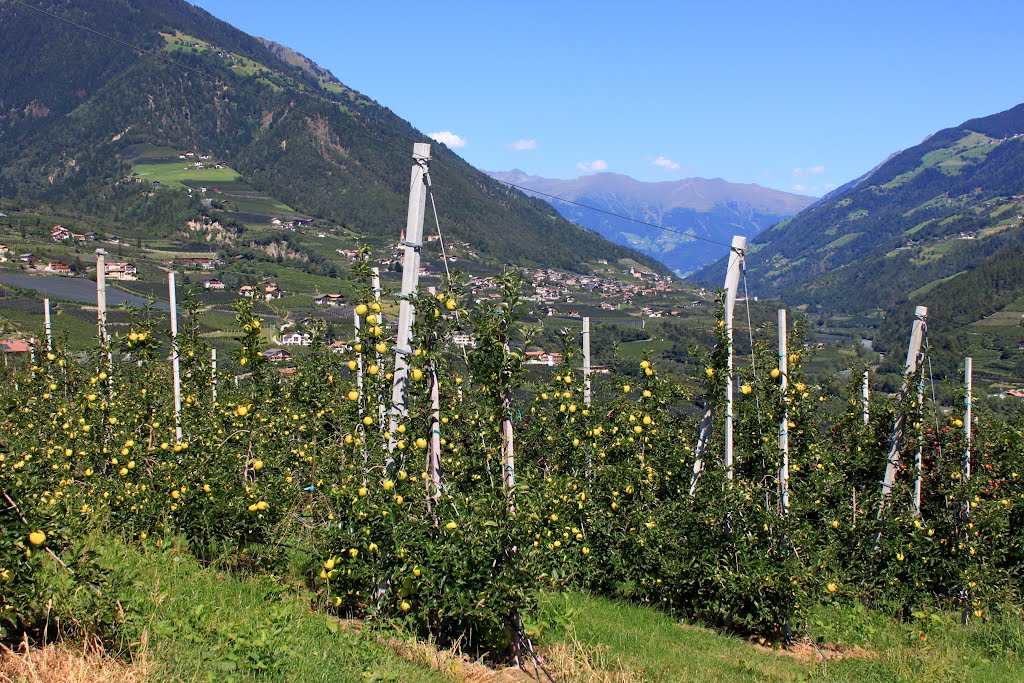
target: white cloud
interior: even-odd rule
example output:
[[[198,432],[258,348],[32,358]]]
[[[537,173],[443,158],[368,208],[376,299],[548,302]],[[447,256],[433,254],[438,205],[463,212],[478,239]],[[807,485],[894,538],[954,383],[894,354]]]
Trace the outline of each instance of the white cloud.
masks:
[[[681,167],[679,164],[661,155],[652,160],[652,164],[659,167],[668,172],[677,170]]]
[[[536,149],[537,144],[535,139],[520,139],[508,145],[509,148],[516,151],[524,151]]]
[[[798,192],[802,192],[807,190],[807,186],[797,183],[799,184],[794,184],[792,187],[793,190]]]
[[[598,159],[596,160],[585,162],[577,162],[577,169],[583,172],[599,172],[607,170],[608,166],[606,161]]]
[[[428,133],[427,136],[437,142],[444,144],[453,149],[466,147],[468,143],[458,135],[450,131],[438,131],[440,132]]]
[[[819,175],[826,172],[826,167],[822,165],[817,165],[804,168],[793,168],[791,175],[795,178],[803,178],[809,175]]]

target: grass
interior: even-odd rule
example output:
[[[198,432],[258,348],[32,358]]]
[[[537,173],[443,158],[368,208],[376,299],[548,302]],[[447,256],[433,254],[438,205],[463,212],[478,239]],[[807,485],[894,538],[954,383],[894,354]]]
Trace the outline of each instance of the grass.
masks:
[[[236,181],[239,176],[238,172],[228,166],[220,169],[212,168],[196,168],[188,162],[178,160],[178,163],[138,163],[133,166],[133,172],[151,182],[158,182],[170,188],[186,188],[184,181],[191,181],[201,184],[208,181]]]
[[[844,235],[829,243],[826,248],[836,249],[848,245],[864,234],[860,232],[852,232]]]
[[[1024,640],[1024,622],[1015,614],[990,623],[975,623],[961,628],[952,614],[938,613],[923,615],[912,623],[902,623],[862,607],[823,607],[811,616],[811,625],[822,648],[827,639],[862,648],[861,656],[826,662],[817,655],[814,647],[805,644],[801,658],[776,653],[767,648],[699,626],[680,623],[658,610],[625,604],[594,596],[576,593],[546,595],[541,606],[557,623],[541,639],[544,649],[564,650],[566,643],[589,665],[578,668],[601,673],[583,678],[566,677],[562,680],[598,680],[672,682],[697,681],[821,681],[825,682],[898,681],[1018,681]]]
[[[142,549],[104,541],[101,545],[104,561],[128,572],[134,578],[122,596],[129,609],[129,633],[139,640],[145,632],[152,680],[197,681],[216,680],[259,681],[405,681],[426,683],[445,680],[440,674],[398,658],[368,635],[341,628],[336,618],[310,611],[308,593],[300,586],[288,587],[265,576],[236,577],[202,564],[174,547],[164,551],[152,546]]]

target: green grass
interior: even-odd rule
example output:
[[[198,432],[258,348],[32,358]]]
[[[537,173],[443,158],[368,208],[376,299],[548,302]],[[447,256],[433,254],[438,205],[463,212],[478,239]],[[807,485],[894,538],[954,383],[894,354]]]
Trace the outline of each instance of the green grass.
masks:
[[[155,664],[155,680],[182,681],[230,680],[245,681],[408,681],[425,683],[445,680],[439,673],[404,661],[365,634],[341,628],[335,618],[310,611],[307,591],[300,586],[289,587],[266,577],[236,577],[203,565],[183,552],[149,547],[143,550],[107,541],[101,542],[104,562],[125,571],[134,579],[125,587],[122,602],[128,606],[129,637],[139,638],[144,628],[148,636],[148,655]]]
[[[626,359],[639,360],[642,358],[645,351],[649,351],[653,357],[657,357],[661,352],[666,351],[672,348],[673,342],[669,340],[659,340],[655,339],[648,341],[625,342],[620,345],[621,356]]]
[[[913,300],[922,296],[933,289],[937,286],[962,274],[962,272],[934,280],[910,292],[907,299]]]
[[[613,673],[633,673],[633,679],[660,683],[692,681],[822,681],[827,682],[888,681],[1018,681],[1024,640],[1024,622],[1015,614],[988,624],[975,622],[965,628],[958,625],[954,615],[942,613],[927,614],[907,624],[861,607],[824,607],[811,615],[811,628],[819,643],[835,642],[862,647],[870,656],[825,663],[816,657],[801,660],[767,651],[739,638],[694,625],[680,623],[664,613],[651,608],[633,606],[590,595],[576,593],[544,596],[542,611],[554,625],[540,640],[548,647],[567,640],[578,645],[596,668]]]
[[[855,232],[846,234],[829,243],[825,248],[839,248],[848,245],[864,234],[860,232]]]
[[[192,166],[191,162],[178,160],[178,163],[140,163],[133,166],[134,173],[151,182],[158,182],[170,188],[185,188],[185,181],[191,181],[201,184],[208,181],[235,181],[240,177],[236,170],[226,167],[221,169],[211,168],[196,168]]]

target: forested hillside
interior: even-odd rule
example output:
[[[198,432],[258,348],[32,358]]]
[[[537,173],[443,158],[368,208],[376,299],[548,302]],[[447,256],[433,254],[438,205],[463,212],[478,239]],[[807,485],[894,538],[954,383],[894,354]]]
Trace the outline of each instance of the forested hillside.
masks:
[[[116,182],[131,170],[122,150],[140,143],[207,153],[230,164],[251,187],[308,215],[325,218],[362,235],[392,235],[404,222],[411,143],[428,139],[385,107],[312,68],[294,53],[260,41],[179,0],[76,2],[37,3],[57,19],[9,2],[0,6],[0,22],[5,28],[0,61],[0,197],[40,200],[120,221],[148,224],[156,232],[200,214],[204,207],[178,190],[143,195]],[[570,224],[544,203],[508,189],[475,170],[442,145],[433,144],[433,186],[444,229],[454,238],[472,242],[485,257],[498,261],[579,269],[597,258],[633,257],[660,269],[657,263]],[[148,50],[143,56],[123,43]]]
[[[875,347],[895,353],[905,342],[914,304],[929,306],[931,342],[945,373],[968,352],[988,350],[1000,358],[1002,375],[1013,374],[1013,353],[1023,336],[1016,333],[1008,315],[1001,331],[968,328],[1024,297],[1024,110],[1023,106],[937,132],[921,144],[894,155],[865,178],[756,237],[751,244],[748,268],[753,287],[761,294],[779,295],[790,304],[805,304],[822,315],[879,313],[885,316]],[[713,283],[725,265],[720,262],[697,276]]]

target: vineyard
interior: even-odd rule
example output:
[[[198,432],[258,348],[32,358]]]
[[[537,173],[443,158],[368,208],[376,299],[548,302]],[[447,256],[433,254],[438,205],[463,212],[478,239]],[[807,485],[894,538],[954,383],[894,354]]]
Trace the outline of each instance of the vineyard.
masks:
[[[772,329],[757,330],[752,356],[736,368],[732,468],[722,465],[723,418],[731,359],[721,314],[717,347],[699,353],[702,372],[685,385],[660,375],[656,364],[645,358],[631,377],[583,377],[577,341],[566,338],[564,359],[543,386],[527,386],[522,370],[529,329],[520,323],[522,281],[512,272],[500,279],[501,298],[474,305],[454,278],[443,292],[416,297],[405,415],[392,402],[395,354],[380,301],[362,278],[358,333],[340,354],[315,339],[310,356],[284,374],[262,354],[261,322],[247,300],[236,304],[239,377],[219,376],[199,330],[199,312],[187,309],[174,343],[181,366],[181,408],[176,411],[165,313],[133,310],[131,329],[83,357],[69,354],[59,339],[21,367],[8,368],[0,390],[0,483],[4,497],[0,538],[0,622],[4,639],[59,633],[111,632],[122,619],[108,589],[119,577],[100,568],[89,544],[97,532],[152,549],[181,537],[199,561],[228,554],[240,565],[271,575],[298,553],[312,606],[321,612],[399,625],[411,633],[500,661],[529,662],[541,625],[537,604],[548,591],[584,591],[632,602],[767,642],[786,643],[809,636],[808,615],[822,605],[861,606],[908,621],[934,613],[976,623],[1018,614],[1022,589],[1024,433],[979,411],[970,425],[970,470],[963,465],[968,443],[962,413],[907,397],[873,397],[867,420],[858,371],[845,393],[823,389],[801,376],[810,350],[791,335],[789,355],[779,362]],[[899,417],[907,422],[895,482],[884,499],[880,484]],[[783,494],[779,424],[786,426],[788,483]],[[448,342],[456,331],[471,334],[476,345],[463,352]],[[709,405],[716,417],[702,435],[699,404]],[[920,475],[920,507],[912,501]],[[921,449],[920,471],[911,454]]]

